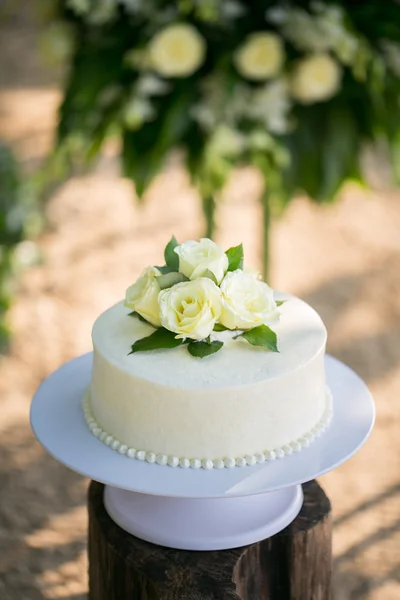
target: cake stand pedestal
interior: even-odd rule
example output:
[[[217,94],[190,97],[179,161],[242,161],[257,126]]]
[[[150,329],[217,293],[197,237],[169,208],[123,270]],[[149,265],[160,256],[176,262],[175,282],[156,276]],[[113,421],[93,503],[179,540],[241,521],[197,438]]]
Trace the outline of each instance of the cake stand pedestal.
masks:
[[[64,365],[43,382],[34,397],[31,409],[31,425],[38,439],[50,454],[70,468],[96,481],[106,484],[104,499],[105,506],[112,519],[125,530],[145,540],[168,547],[190,550],[217,550],[242,546],[270,537],[288,525],[297,516],[302,504],[301,484],[333,469],[351,457],[367,439],[374,422],[374,407],[372,397],[362,380],[346,366],[331,357],[326,358],[327,381],[333,396],[333,418],[327,431],[307,448],[284,459],[249,467],[207,471],[166,467],[150,464],[122,456],[104,445],[89,431],[84,420],[81,405],[82,398],[90,379],[92,357],[91,352]]]
[[[115,524],[104,507],[104,485],[91,481],[88,497],[89,517],[89,599],[94,600],[119,600],[133,597],[138,600],[259,600],[329,600],[330,596],[332,546],[331,542],[332,522],[330,503],[320,486],[314,481],[303,484],[304,500],[300,513],[290,525],[272,537],[249,546],[223,551],[198,552],[175,550],[152,544],[129,534]]]
[[[142,539],[153,543],[178,549],[195,550],[219,550],[244,546],[272,536],[283,529],[296,518],[303,503],[303,494],[301,486],[297,485],[289,488],[250,496],[194,499],[161,497],[132,492],[105,485],[104,504],[108,513],[115,522],[126,531]]]

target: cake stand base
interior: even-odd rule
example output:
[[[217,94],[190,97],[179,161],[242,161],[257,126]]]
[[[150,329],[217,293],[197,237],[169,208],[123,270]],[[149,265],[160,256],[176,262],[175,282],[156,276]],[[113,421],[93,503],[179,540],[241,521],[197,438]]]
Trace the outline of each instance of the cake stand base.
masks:
[[[105,486],[104,503],[108,514],[122,529],[142,539],[159,545],[177,549],[190,550],[221,550],[244,546],[275,535],[293,521],[300,511],[303,500],[303,495],[301,485],[291,487],[272,492],[242,497],[236,497],[192,499],[157,496],[129,491],[109,486]]]

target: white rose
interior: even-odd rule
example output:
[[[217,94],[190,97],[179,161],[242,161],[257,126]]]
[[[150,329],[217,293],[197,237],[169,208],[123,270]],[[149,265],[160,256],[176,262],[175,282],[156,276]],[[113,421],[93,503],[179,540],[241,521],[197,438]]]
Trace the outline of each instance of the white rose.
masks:
[[[219,285],[222,280],[228,268],[229,261],[223,249],[211,240],[207,238],[202,238],[200,242],[192,241],[188,241],[174,248],[179,257],[179,271],[192,280],[203,276],[207,270],[213,273]]]
[[[226,327],[230,329],[249,329],[276,320],[280,315],[273,297],[273,290],[264,282],[259,280],[256,275],[238,270],[227,273],[221,284],[222,302],[222,310],[219,322]]]
[[[203,62],[206,48],[204,39],[193,26],[181,23],[168,26],[155,35],[150,42],[149,49],[149,54],[151,66],[159,73],[166,77],[184,77],[189,75],[196,71]]]
[[[156,267],[148,266],[143,272],[136,282],[126,290],[125,306],[135,311],[150,323],[156,327],[161,327],[160,310],[158,300],[158,296],[160,292],[160,287],[155,277],[162,274]]]
[[[292,96],[302,103],[307,104],[328,99],[334,95],[339,88],[341,79],[341,69],[338,63],[330,56],[322,53],[313,55],[300,61],[292,75],[290,86]]]
[[[260,32],[249,35],[245,43],[234,53],[234,63],[239,73],[250,80],[260,81],[265,80],[275,75],[280,71],[284,61],[284,50],[282,41],[280,37],[272,33]]]
[[[211,333],[221,313],[221,296],[219,288],[208,278],[199,278],[193,281],[180,283],[160,292],[159,301],[162,325],[167,329],[178,334],[175,338],[188,338],[199,340],[207,338]]]

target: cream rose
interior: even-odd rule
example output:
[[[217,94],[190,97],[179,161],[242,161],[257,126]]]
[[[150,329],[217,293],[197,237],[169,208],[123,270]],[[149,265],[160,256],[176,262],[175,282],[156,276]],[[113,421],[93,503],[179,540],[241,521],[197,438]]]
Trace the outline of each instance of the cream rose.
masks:
[[[300,61],[293,73],[290,83],[290,90],[293,97],[303,104],[309,104],[315,102],[326,100],[333,96],[339,88],[341,80],[341,69],[338,63],[332,57],[327,54],[322,53],[310,56]]]
[[[279,73],[282,67],[285,57],[283,45],[281,38],[275,34],[264,32],[258,32],[250,35],[234,54],[234,63],[239,73],[250,80],[259,81],[265,80]]]
[[[207,270],[213,274],[219,284],[222,280],[228,268],[229,261],[223,249],[211,240],[207,238],[202,238],[200,242],[194,241],[187,241],[173,249],[179,255],[179,271],[192,280],[203,276]]]
[[[222,302],[222,310],[219,322],[226,327],[230,329],[241,329],[246,330],[276,320],[280,315],[273,297],[273,290],[264,282],[259,280],[256,275],[238,270],[227,273],[221,284]]]
[[[196,71],[202,63],[204,59],[206,48],[204,39],[193,26],[183,23],[168,26],[159,32],[152,38],[148,49],[150,64],[157,72],[166,77],[184,77],[189,75]]]
[[[158,299],[160,288],[155,277],[162,274],[156,267],[148,266],[143,272],[136,282],[126,290],[125,306],[135,311],[150,323],[156,327],[161,327],[160,311]]]
[[[208,278],[199,278],[193,281],[180,283],[168,289],[160,291],[159,300],[162,326],[167,329],[178,334],[175,338],[189,338],[201,341],[210,335],[221,313],[221,296],[219,288]]]

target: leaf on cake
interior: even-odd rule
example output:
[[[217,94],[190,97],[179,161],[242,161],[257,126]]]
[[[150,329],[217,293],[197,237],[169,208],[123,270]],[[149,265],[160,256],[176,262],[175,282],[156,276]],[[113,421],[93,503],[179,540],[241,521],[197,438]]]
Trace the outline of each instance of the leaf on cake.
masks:
[[[174,248],[179,245],[175,237],[172,236],[171,240],[166,246],[164,251],[164,255],[165,261],[167,266],[174,271],[179,271],[179,256],[174,252]]]
[[[132,345],[130,354],[138,352],[149,351],[159,349],[166,349],[178,347],[183,343],[183,339],[176,339],[176,334],[162,327],[155,330],[155,332],[148,336],[138,340]]]
[[[227,271],[234,271],[239,269],[243,269],[244,253],[242,244],[238,245],[239,246],[232,247],[227,250],[225,254],[227,255],[229,263]]]
[[[175,270],[171,268],[166,265],[162,265],[164,266],[156,266],[155,268],[159,270],[162,274],[167,274],[172,272],[176,272]]]
[[[197,358],[203,358],[219,351],[223,347],[223,342],[215,340],[216,341],[210,342],[203,341],[197,342],[193,342],[189,343],[188,348],[189,353],[193,356]]]
[[[153,325],[142,316],[142,315],[135,311],[128,313],[128,316],[133,317],[134,317],[147,324],[154,328],[155,326]]]
[[[228,328],[221,324],[217,323],[214,326],[213,331],[217,332],[221,332],[224,331],[229,330]]]
[[[159,276],[155,276],[161,290],[169,288],[178,283],[189,281],[188,277],[187,277],[181,273],[175,272],[170,272]]]
[[[248,341],[251,345],[264,347],[274,352],[279,352],[277,345],[277,337],[275,332],[265,325],[261,325],[249,330],[245,331],[237,337],[242,337]]]
[[[282,305],[286,302],[288,301],[285,300],[280,300],[276,301],[277,308],[278,307]]]

